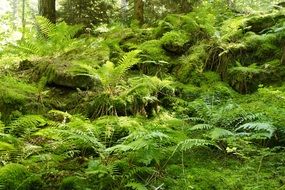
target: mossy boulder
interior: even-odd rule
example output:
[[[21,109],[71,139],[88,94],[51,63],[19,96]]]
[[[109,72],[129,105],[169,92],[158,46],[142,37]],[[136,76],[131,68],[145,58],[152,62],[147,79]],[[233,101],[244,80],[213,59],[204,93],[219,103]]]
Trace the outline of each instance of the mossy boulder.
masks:
[[[75,89],[79,88],[84,90],[88,89],[101,88],[101,82],[98,77],[94,74],[94,68],[91,66],[84,63],[75,62],[67,60],[59,59],[46,59],[44,60],[40,60],[34,69],[35,77],[38,80],[44,77],[46,78],[48,84],[65,87]]]
[[[249,93],[253,92],[257,90],[259,85],[269,85],[274,83],[278,83],[278,81],[282,81],[282,80],[285,76],[285,65],[280,64],[280,60],[276,59],[271,61],[263,63],[262,65],[250,64],[252,65],[246,66],[238,65],[234,67],[228,69],[228,74],[227,79],[230,85],[237,91],[243,94]]]
[[[138,46],[138,49],[142,51],[142,56],[141,56],[143,61],[149,60],[154,61],[169,61],[170,58],[167,55],[165,51],[162,47],[161,42],[158,40],[149,40],[151,41],[147,41]]]
[[[181,31],[171,31],[166,33],[165,33],[161,39],[161,43],[163,48],[167,51],[172,53],[180,55],[182,54],[186,51],[189,46],[188,41],[189,43],[189,38],[187,34],[185,32]]]
[[[186,54],[180,57],[179,62],[174,70],[174,74],[177,76],[178,80],[184,83],[193,82],[196,80],[196,76],[201,74],[203,71],[205,67],[205,63],[208,57],[207,49],[207,45],[206,43],[203,43],[192,46],[189,50],[189,54]]]
[[[43,184],[40,178],[36,176],[34,176],[30,173],[27,170],[23,165],[17,164],[8,164],[0,169],[0,186],[2,189],[9,190],[16,190],[14,189],[23,190],[33,190],[42,189]]]
[[[277,24],[280,20],[284,20],[285,18],[283,11],[277,11],[279,12],[274,12],[272,13],[255,15],[248,18],[245,24],[244,32],[251,31],[255,33],[259,33],[259,34],[267,32],[269,30],[265,30]]]

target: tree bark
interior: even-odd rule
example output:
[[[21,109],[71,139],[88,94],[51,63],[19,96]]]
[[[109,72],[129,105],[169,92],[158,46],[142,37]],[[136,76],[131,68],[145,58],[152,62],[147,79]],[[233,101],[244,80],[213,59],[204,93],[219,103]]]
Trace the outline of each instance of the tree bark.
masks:
[[[14,30],[16,27],[16,22],[18,15],[17,17],[18,11],[18,0],[13,0],[12,2],[13,16],[13,23],[12,23]]]
[[[134,3],[134,17],[139,23],[141,26],[144,22],[144,4],[143,0],[135,0]]]
[[[56,11],[55,0],[39,0],[38,6],[39,12],[40,15],[47,18],[53,23],[57,22],[56,21]]]
[[[26,0],[22,0],[22,39],[26,38],[25,37],[26,22],[25,14],[26,10],[26,5],[25,7],[26,3]]]
[[[121,0],[121,19],[124,24],[127,20],[128,5],[128,4],[127,0]]]

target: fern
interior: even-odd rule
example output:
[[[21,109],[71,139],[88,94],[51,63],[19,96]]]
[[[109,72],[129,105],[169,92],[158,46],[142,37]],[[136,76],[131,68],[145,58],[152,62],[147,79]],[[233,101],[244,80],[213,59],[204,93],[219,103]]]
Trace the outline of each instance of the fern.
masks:
[[[55,24],[50,21],[50,20],[45,17],[39,16],[37,16],[36,19],[37,24],[39,27],[41,31],[44,35],[48,37],[51,36],[52,33],[54,33],[56,26]]]
[[[194,125],[193,128],[192,126],[190,130],[208,130],[213,128],[215,126],[208,124],[196,124],[198,125]]]
[[[5,76],[0,79],[0,104],[10,104],[17,105],[27,103],[28,101],[33,99],[33,97],[35,98],[34,93],[35,95],[37,91],[36,87],[35,87],[24,82],[21,82],[14,78],[9,76]]]
[[[184,151],[194,148],[199,147],[216,146],[213,142],[207,140],[201,139],[187,139],[179,143],[177,147],[180,147],[181,150]]]
[[[120,82],[122,78],[126,73],[126,71],[134,65],[138,63],[140,59],[135,57],[141,52],[137,50],[135,50],[130,52],[129,52],[124,55],[119,62],[117,67],[115,67],[113,63],[108,61],[106,64],[104,64],[102,68],[98,70],[98,73],[104,85],[107,86],[113,87]]]
[[[145,187],[146,186],[140,183],[134,182],[130,182],[126,185],[124,186],[127,187],[131,188],[135,190],[147,190],[147,188]]]
[[[34,35],[29,38],[19,42],[15,48],[21,53],[28,55],[32,54],[37,55],[43,56],[52,55],[60,55],[75,49],[77,49],[83,46],[83,41],[74,38],[74,36],[82,29],[81,25],[68,26],[65,22],[61,22],[57,24],[51,23],[48,19],[44,17],[38,16],[36,19],[36,25],[38,26],[39,30],[37,35]]]
[[[235,130],[236,132],[241,131],[248,131],[252,133],[256,137],[260,136],[268,139],[272,138],[276,130],[276,129],[272,124],[268,123],[254,122],[250,122],[252,123],[246,123],[240,126]]]
[[[221,139],[230,137],[235,135],[234,133],[228,130],[220,128],[214,128],[209,134],[209,135],[211,138],[211,139],[215,140],[219,140]]]
[[[47,123],[46,120],[42,117],[38,115],[25,115],[27,116],[23,116],[16,120],[12,122],[6,127],[8,128],[10,133],[16,136],[22,136],[29,135],[33,132],[37,130],[39,128],[43,127],[48,124]]]
[[[1,142],[0,140],[0,155],[2,151],[11,151],[15,149],[15,147],[11,144],[5,142]]]

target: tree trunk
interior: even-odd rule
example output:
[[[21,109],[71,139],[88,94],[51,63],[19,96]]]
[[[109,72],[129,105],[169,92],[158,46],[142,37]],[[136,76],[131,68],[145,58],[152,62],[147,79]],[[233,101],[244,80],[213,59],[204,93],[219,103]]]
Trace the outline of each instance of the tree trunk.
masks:
[[[121,12],[122,22],[125,23],[126,23],[127,19],[128,5],[128,4],[127,0],[121,0]]]
[[[39,14],[44,17],[48,18],[51,22],[55,23],[56,21],[56,13],[55,4],[55,0],[39,0],[38,6],[39,8]]]
[[[18,0],[13,0],[12,2],[13,16],[13,21],[12,25],[15,30],[16,27],[16,22],[18,15],[17,16],[18,12]]]
[[[141,26],[144,22],[144,4],[143,0],[135,0],[134,3],[134,17],[139,23]]]
[[[22,39],[26,38],[25,37],[25,32],[26,24],[26,20],[25,16],[26,8],[25,3],[26,5],[26,0],[22,0]]]

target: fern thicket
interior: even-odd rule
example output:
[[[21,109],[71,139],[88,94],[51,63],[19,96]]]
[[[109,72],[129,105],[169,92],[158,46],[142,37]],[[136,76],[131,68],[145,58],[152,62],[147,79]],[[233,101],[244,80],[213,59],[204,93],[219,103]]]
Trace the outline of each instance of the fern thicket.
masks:
[[[70,26],[63,22],[56,24],[51,23],[46,17],[37,16],[35,25],[37,25],[39,29],[38,33],[25,40],[20,42],[16,47],[21,52],[28,54],[33,54],[41,56],[58,55],[71,51],[75,49],[78,49],[80,45],[83,45],[81,41],[73,37],[83,28],[79,25]]]
[[[233,153],[244,158],[247,153],[255,151],[252,148],[251,143],[256,143],[263,146],[267,146],[269,141],[273,142],[275,137],[276,129],[268,120],[264,115],[260,114],[254,114],[246,111],[239,107],[235,104],[228,104],[219,108],[213,105],[206,105],[196,102],[194,108],[198,117],[190,117],[187,119],[190,123],[188,124],[192,125],[188,130],[193,133],[197,136],[201,138],[200,140],[208,142],[210,145],[218,147],[219,149],[228,153]],[[245,152],[244,149],[248,149]]]

